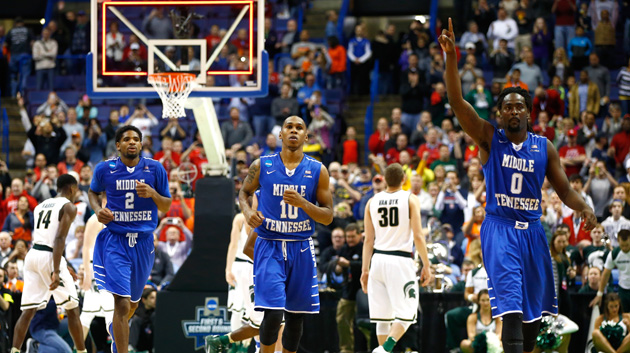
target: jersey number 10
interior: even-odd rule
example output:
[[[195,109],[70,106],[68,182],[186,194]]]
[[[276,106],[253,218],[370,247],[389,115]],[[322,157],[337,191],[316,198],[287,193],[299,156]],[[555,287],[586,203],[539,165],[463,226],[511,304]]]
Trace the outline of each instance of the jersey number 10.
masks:
[[[288,214],[288,219],[297,219],[298,217],[298,207],[297,207],[287,204],[283,201],[280,202],[281,208],[281,213],[280,218],[286,219]]]
[[[379,221],[379,227],[395,227],[399,225],[399,209],[396,207],[386,208],[388,207],[382,207],[377,210],[381,217]]]

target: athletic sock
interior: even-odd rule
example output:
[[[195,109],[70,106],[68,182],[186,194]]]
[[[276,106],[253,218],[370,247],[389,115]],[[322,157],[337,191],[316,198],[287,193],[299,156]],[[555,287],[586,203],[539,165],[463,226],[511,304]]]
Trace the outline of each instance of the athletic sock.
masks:
[[[383,348],[388,352],[392,352],[393,349],[397,342],[393,337],[389,336],[383,345]]]
[[[229,334],[228,335],[224,335],[219,337],[219,341],[224,345],[226,346],[234,342],[230,337]]]
[[[78,350],[77,348],[76,353],[87,353],[87,349],[82,350]]]
[[[12,353],[20,353],[20,349],[18,348],[12,347],[11,352]]]

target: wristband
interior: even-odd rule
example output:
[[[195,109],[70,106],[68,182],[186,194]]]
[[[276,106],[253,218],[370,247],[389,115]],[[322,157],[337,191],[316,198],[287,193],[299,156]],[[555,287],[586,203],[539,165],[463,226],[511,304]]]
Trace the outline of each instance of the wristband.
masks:
[[[469,302],[473,302],[473,296],[474,296],[473,294],[469,294],[467,297],[467,299]]]
[[[602,291],[598,291],[596,295],[598,297],[602,297],[603,296],[603,292]]]

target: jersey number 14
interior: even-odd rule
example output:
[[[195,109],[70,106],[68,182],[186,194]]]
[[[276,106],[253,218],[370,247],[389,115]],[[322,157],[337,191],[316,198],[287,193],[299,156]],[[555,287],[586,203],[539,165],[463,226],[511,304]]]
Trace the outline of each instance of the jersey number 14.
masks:
[[[39,212],[37,224],[37,229],[40,229],[40,226],[43,221],[44,224],[44,229],[48,229],[49,224],[52,211],[53,210],[43,211],[43,210]],[[46,212],[45,214],[44,216],[44,212]]]

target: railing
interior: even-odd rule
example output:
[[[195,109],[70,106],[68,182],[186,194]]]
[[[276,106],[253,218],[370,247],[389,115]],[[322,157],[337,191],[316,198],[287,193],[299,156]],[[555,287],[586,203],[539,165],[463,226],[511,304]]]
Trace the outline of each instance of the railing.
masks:
[[[378,59],[374,61],[374,68],[372,72],[371,78],[370,91],[370,103],[366,110],[364,122],[365,150],[365,161],[366,165],[369,165],[368,157],[370,153],[368,142],[371,134],[373,130],[374,110],[374,105],[378,99],[379,75],[379,61]]]
[[[5,154],[5,162],[8,166],[9,164],[9,120],[8,115],[5,108],[4,109],[3,107],[1,116],[2,140],[2,153]]]
[[[341,45],[346,46],[347,44],[346,39],[344,35],[344,25],[345,19],[349,11],[350,1],[351,0],[343,0],[342,3],[341,7],[339,11],[337,25],[337,31],[339,35],[339,41]],[[433,0],[436,1],[438,0]]]

